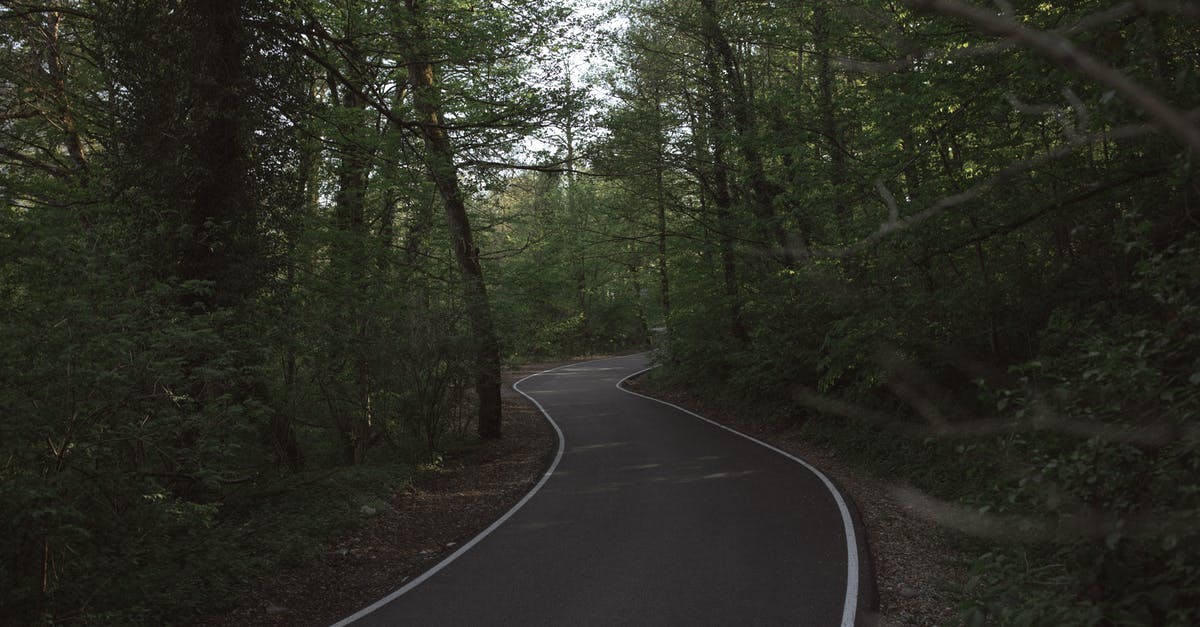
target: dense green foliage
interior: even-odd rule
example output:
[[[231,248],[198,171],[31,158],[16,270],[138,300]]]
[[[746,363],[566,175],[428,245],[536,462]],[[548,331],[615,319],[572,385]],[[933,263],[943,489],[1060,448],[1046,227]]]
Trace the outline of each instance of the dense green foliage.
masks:
[[[449,253],[454,235],[446,228],[405,67],[437,57],[441,107],[455,126],[459,160],[492,159],[559,108],[554,89],[536,87],[543,72],[536,56],[566,14],[549,2],[509,3],[481,12],[456,1],[419,6],[380,2],[135,2],[5,2],[0,10],[0,532],[0,622],[161,623],[165,616],[203,611],[269,565],[295,558],[408,480],[411,466],[470,434],[474,405],[471,314]]]
[[[1187,2],[1000,3],[985,9],[948,0],[779,2],[639,0],[614,5],[608,33],[553,0],[494,2],[58,0],[0,5],[0,557],[0,622],[155,623],[229,591],[262,564],[294,558],[406,480],[413,465],[486,423],[498,352],[511,361],[655,346],[665,376],[746,403],[774,423],[796,425],[872,468],[907,481],[979,550],[962,606],[964,622],[1011,624],[1194,624],[1200,621],[1200,454],[1200,290],[1196,109],[1200,104],[1200,14]],[[606,56],[582,85],[572,67],[589,32]]]
[[[631,20],[614,61],[615,103],[596,164],[612,172],[629,172],[645,217],[665,202],[670,298],[663,376],[751,404],[769,420],[797,425],[877,470],[906,480],[943,506],[940,521],[973,537],[982,555],[963,602],[964,620],[977,624],[1193,624],[1200,619],[1197,446],[1200,392],[1196,147],[1183,132],[1159,133],[1137,99],[1163,101],[1192,127],[1200,100],[1200,23],[1191,7],[1026,3],[973,13],[957,3],[683,3],[649,0],[626,7]],[[997,34],[1049,36],[1065,54],[1047,56],[1034,39],[997,39]]]

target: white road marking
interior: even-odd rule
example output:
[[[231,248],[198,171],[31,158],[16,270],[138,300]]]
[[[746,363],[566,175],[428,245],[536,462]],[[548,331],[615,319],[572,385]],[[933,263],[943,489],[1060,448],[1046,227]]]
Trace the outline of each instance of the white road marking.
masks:
[[[512,388],[534,403],[555,431],[558,438],[558,448],[553,462],[536,485],[516,504],[502,516],[453,553],[412,581],[354,614],[335,623],[330,627],[344,627],[364,617],[395,600],[427,580],[472,548],[505,522],[531,499],[544,485],[556,470],[562,458],[565,446],[565,438],[561,429],[541,403],[519,388],[520,384],[531,378],[573,366],[619,358],[613,357],[584,362],[570,363],[529,375],[514,383]],[[847,582],[841,627],[853,627],[857,607],[858,585],[858,554],[856,538],[848,507],[844,499],[831,481],[818,469],[801,459],[769,444],[674,404],[626,389],[622,385],[629,379],[658,367],[653,366],[628,375],[617,382],[616,387],[623,392],[666,405],[763,446],[804,466],[821,480],[836,501],[843,521],[847,546]]]
[[[393,601],[419,585],[443,569],[477,544],[505,522],[528,502],[544,485],[555,471],[561,460],[565,446],[565,437],[559,426],[539,402],[519,388],[520,384],[528,379],[582,363],[591,362],[577,362],[560,366],[529,375],[514,383],[512,388],[535,404],[555,431],[558,439],[558,447],[554,460],[536,485],[517,503],[502,516],[446,558],[407,584],[350,616],[339,621],[330,627],[343,627],[366,616]]]
[[[798,463],[810,471],[822,482],[833,497],[841,515],[846,540],[847,566],[846,592],[842,614],[841,627],[854,627],[857,608],[859,574],[857,541],[850,512],[844,498],[829,478],[818,469],[802,459],[760,440],[672,403],[636,392],[622,387],[627,380],[653,369],[659,366],[652,366],[630,374],[617,382],[616,387],[623,392],[659,403],[673,408],[758,444]]]

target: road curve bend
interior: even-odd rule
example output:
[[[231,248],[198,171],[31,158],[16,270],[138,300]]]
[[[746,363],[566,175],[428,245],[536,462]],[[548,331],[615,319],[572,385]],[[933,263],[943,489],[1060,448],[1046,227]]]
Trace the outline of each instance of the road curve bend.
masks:
[[[798,458],[670,404],[624,390],[618,384],[647,367],[647,355],[641,354],[567,365],[528,377],[513,386],[536,403],[560,435],[559,454],[541,482],[502,518],[429,571],[383,599],[336,624],[340,625],[815,625],[855,625],[859,603],[859,543],[846,500],[823,474]]]

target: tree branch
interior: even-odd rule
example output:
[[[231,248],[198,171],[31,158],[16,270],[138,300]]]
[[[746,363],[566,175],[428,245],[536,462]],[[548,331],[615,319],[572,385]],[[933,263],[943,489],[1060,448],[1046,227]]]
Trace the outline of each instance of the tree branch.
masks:
[[[1163,173],[1164,169],[1158,169],[1147,172],[1138,172],[1102,185],[1094,183],[1088,186],[1086,190],[1069,198],[1064,199],[1043,207],[1036,211],[1006,224],[1000,225],[949,246],[928,253],[919,258],[918,263],[925,263],[939,255],[949,254],[976,243],[985,241],[993,237],[1011,232],[1024,226],[1052,212],[1133,182],[1145,179],[1146,177]]]
[[[862,253],[893,233],[909,229],[931,218],[945,210],[971,201],[995,187],[1009,181],[1022,172],[1068,155],[1093,141],[1104,140],[1116,141],[1154,134],[1160,130],[1155,124],[1141,124],[1121,127],[1111,130],[1076,136],[1061,147],[1003,168],[991,177],[955,194],[941,198],[923,210],[893,221],[889,220],[881,225],[876,233],[848,246],[810,249],[809,254],[816,257],[833,258],[843,258]],[[1194,112],[1186,115],[1194,116]]]
[[[1200,154],[1200,130],[1189,120],[1187,115],[1128,77],[1074,46],[1070,40],[1056,33],[1026,28],[1009,17],[998,15],[991,11],[952,0],[903,0],[906,4],[916,9],[931,11],[963,19],[982,31],[1009,39],[1026,48],[1038,53],[1065,68],[1079,73],[1112,88],[1142,109],[1179,140],[1196,152]]]

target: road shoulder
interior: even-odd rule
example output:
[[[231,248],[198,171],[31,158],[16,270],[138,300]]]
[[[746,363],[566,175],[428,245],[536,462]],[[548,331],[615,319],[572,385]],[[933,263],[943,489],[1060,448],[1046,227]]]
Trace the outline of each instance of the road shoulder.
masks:
[[[839,459],[832,449],[805,441],[797,428],[777,429],[725,407],[709,402],[683,388],[662,386],[634,379],[625,383],[630,389],[679,406],[762,441],[806,461],[824,472],[856,506],[856,522],[865,528],[877,600],[874,608],[860,606],[859,623],[867,625],[938,625],[953,624],[959,621],[957,602],[967,577],[965,556],[955,548],[948,534],[934,524],[921,518],[894,498],[895,484]]]
[[[325,547],[304,562],[256,581],[229,609],[195,622],[199,625],[329,625],[382,598],[442,560],[510,509],[537,483],[557,451],[557,436],[533,404],[511,389],[512,382],[554,365],[528,365],[504,373],[504,438],[475,446],[461,455],[444,459],[440,467],[423,469],[408,488],[393,496],[388,506],[377,512],[363,527]]]

